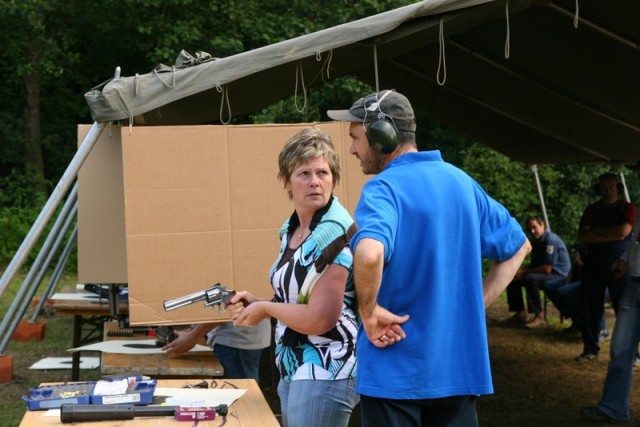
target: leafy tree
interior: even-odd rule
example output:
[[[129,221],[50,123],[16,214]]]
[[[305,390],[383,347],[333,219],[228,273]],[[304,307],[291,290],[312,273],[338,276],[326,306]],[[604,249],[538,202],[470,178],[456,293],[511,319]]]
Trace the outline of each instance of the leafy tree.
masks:
[[[76,124],[92,122],[83,94],[113,76],[116,66],[121,66],[123,76],[149,72],[159,63],[172,64],[182,49],[192,53],[204,50],[216,57],[225,57],[409,4],[409,0],[335,0],[329,8],[325,3],[296,0],[209,0],[104,0],[100,1],[24,0],[7,0],[0,3],[0,70],[5,78],[0,93],[4,101],[0,116],[0,266],[18,246],[26,225],[36,217],[45,195],[59,179],[76,150]],[[505,204],[520,221],[541,211],[532,175],[527,165],[512,161],[454,130],[419,116],[418,140],[420,149],[441,149],[446,160],[466,170],[498,200]],[[574,239],[580,214],[588,202],[596,198],[588,191],[597,174],[609,168],[539,166],[539,173],[551,226],[568,240]],[[332,80],[331,85],[310,90],[307,95],[307,108],[301,112],[295,107],[302,102],[299,94],[240,119],[244,122],[306,122],[326,119],[325,110],[349,104],[356,97],[370,93],[371,88],[350,76]],[[633,200],[638,201],[640,190],[635,175],[628,173]]]
[[[329,8],[324,4],[297,0],[289,1],[226,0],[216,1],[172,0],[105,0],[98,2],[48,0],[8,1],[0,2],[0,34],[4,43],[0,46],[0,69],[5,77],[4,85],[0,89],[2,99],[15,101],[4,103],[0,113],[0,194],[8,196],[0,198],[0,223],[14,225],[18,218],[35,217],[47,192],[56,184],[76,150],[76,124],[92,121],[82,95],[91,88],[112,77],[116,66],[121,66],[123,75],[149,72],[159,63],[172,64],[182,48],[193,53],[202,50],[219,57],[228,56],[410,3],[406,1],[337,1]],[[16,248],[23,230],[16,225],[14,232],[3,233],[2,246]],[[16,214],[15,208],[33,211],[30,215]],[[317,115],[324,109],[314,108],[306,116]],[[316,106],[321,105],[323,96],[318,93]],[[359,84],[352,80],[344,88],[350,88]],[[290,115],[291,119],[300,120],[300,116]],[[251,121],[253,117],[248,116],[242,120]]]

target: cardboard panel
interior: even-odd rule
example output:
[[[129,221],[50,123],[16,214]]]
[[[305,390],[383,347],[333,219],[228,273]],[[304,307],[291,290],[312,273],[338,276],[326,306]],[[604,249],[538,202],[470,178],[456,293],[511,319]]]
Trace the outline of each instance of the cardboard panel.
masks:
[[[235,283],[248,284],[251,288],[259,289],[261,294],[266,297],[271,297],[273,294],[269,281],[269,270],[274,262],[279,246],[278,232],[279,229],[273,228],[240,230],[236,230],[232,232],[233,260],[233,275]],[[257,246],[256,242],[264,243]]]
[[[226,186],[223,192],[220,188],[206,187],[200,188],[165,189],[130,191],[127,200],[127,209],[133,212],[147,211],[148,215],[135,216],[127,219],[127,234],[132,235],[164,233],[180,233],[227,230],[229,226],[229,209],[216,201],[220,198],[221,193],[226,193]]]
[[[230,195],[231,222],[233,230],[263,229],[268,228],[278,230],[283,221],[293,212],[293,207],[282,184],[277,178],[278,168],[277,161],[279,152],[286,141],[302,128],[294,125],[272,125],[255,127],[245,126],[229,127],[228,136],[229,158],[228,156],[230,186],[233,190]]]
[[[293,206],[277,176],[277,156],[285,142],[308,124],[289,125],[193,126],[119,128],[122,147],[122,162],[113,161],[118,155],[111,152],[100,167],[109,168],[112,175],[120,173],[123,184],[121,198],[125,221],[117,227],[99,230],[106,234],[113,232],[126,234],[126,281],[129,285],[130,320],[132,324],[183,324],[225,319],[227,315],[206,309],[201,302],[169,312],[164,311],[162,302],[205,289],[218,282],[231,289],[246,290],[265,298],[273,296],[267,275],[279,249],[278,232],[281,224],[293,211]],[[334,192],[352,213],[366,177],[362,175],[358,160],[349,154],[348,124],[333,122],[316,124],[331,135],[341,160],[343,178]]]
[[[167,312],[163,308],[162,301],[179,297],[185,294],[205,289],[217,283],[227,284],[232,282],[233,275],[231,242],[227,231],[220,232],[151,234],[131,236],[127,236],[129,271],[129,310],[131,323],[147,325],[158,324],[174,324],[189,323],[188,318],[207,320],[227,318],[204,307],[202,303],[193,304],[188,307]]]
[[[78,282],[83,283],[128,283],[126,250],[124,207],[124,193],[120,126],[107,126],[102,133],[78,174]],[[78,145],[82,143],[90,129],[91,125],[78,125]]]

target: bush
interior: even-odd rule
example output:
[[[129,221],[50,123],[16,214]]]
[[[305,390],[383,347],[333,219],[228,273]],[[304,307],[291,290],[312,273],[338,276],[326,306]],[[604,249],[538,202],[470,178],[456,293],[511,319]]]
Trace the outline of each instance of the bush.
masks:
[[[4,270],[15,255],[34,224],[47,200],[48,195],[38,190],[37,179],[33,176],[13,170],[9,175],[0,178],[0,271]],[[39,240],[29,254],[25,264],[32,264],[49,232],[54,221],[52,220],[47,226]],[[75,272],[75,262],[70,261],[67,265],[72,265],[69,272]],[[76,259],[75,252],[72,259]],[[58,252],[62,251],[61,247]]]

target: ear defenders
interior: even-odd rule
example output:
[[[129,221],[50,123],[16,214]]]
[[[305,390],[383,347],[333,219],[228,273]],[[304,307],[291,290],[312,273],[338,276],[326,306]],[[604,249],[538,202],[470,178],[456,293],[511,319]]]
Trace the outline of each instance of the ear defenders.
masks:
[[[365,117],[363,124],[368,141],[371,147],[377,152],[383,154],[387,154],[394,151],[398,144],[398,133],[392,118],[384,113],[380,108],[380,104],[386,95],[392,91],[388,91],[378,99],[377,94],[371,95],[364,100]],[[366,114],[375,114],[378,119],[367,126],[366,121]]]

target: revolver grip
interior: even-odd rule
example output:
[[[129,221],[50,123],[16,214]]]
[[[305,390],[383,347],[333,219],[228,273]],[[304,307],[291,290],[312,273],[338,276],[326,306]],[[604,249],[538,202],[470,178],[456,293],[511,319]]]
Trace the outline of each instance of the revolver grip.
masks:
[[[236,294],[236,290],[230,290],[224,295],[223,300],[223,304],[228,305],[229,304],[229,300]],[[242,298],[239,302],[245,307],[249,305],[249,303],[246,299]]]

